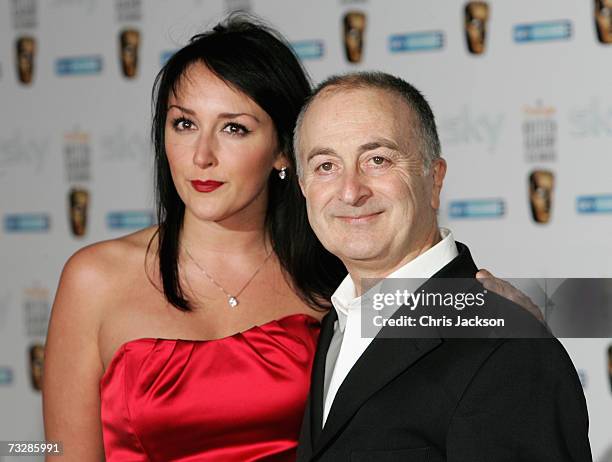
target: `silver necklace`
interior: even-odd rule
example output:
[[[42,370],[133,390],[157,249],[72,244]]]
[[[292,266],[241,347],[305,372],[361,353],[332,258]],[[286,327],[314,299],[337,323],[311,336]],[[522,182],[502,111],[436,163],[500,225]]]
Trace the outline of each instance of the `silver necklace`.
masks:
[[[242,293],[263,267],[272,254],[271,250],[261,264],[252,275],[235,295],[233,295],[228,292],[213,278],[208,273],[195,259],[190,253],[187,248],[183,244],[183,248],[187,256],[206,277],[206,278],[223,292],[228,299],[228,303],[231,308],[235,308],[239,303],[238,296]]]

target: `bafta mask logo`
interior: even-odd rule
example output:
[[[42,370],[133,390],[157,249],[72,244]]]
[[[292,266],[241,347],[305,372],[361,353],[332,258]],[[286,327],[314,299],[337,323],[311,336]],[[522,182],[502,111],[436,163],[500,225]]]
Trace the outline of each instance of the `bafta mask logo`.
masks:
[[[532,172],[529,178],[529,191],[532,216],[537,223],[548,223],[550,219],[552,206],[554,183],[554,175],[551,171],[537,170]]]
[[[465,8],[465,30],[468,49],[472,54],[482,54],[485,50],[487,22],[489,17],[489,7],[487,3],[483,1],[469,1]]]
[[[69,194],[70,214],[70,224],[73,235],[79,237],[85,235],[87,227],[87,212],[89,201],[89,194],[87,190],[76,188],[71,189]]]
[[[608,44],[612,43],[612,0],[595,0],[595,22],[599,41],[603,44]]]
[[[39,391],[42,389],[43,379],[44,355],[44,346],[40,344],[34,344],[29,348],[30,368],[30,374],[31,384],[34,390]]]
[[[344,30],[344,40],[346,59],[352,63],[359,63],[362,59],[363,53],[364,39],[366,24],[366,16],[363,12],[355,11],[351,11],[346,13],[343,20]]]
[[[16,50],[17,72],[19,82],[25,85],[28,85],[32,83],[34,71],[34,65],[36,50],[36,41],[34,37],[24,36],[16,39]]]
[[[120,57],[122,73],[127,78],[133,78],[136,76],[138,68],[138,60],[140,40],[140,32],[135,29],[126,29],[121,32],[119,37],[120,45]]]

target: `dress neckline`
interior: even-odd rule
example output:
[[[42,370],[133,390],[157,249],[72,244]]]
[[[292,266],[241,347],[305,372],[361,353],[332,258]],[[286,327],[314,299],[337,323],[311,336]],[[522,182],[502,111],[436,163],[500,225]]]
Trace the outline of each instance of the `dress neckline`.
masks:
[[[227,336],[214,339],[190,339],[172,338],[150,337],[142,337],[128,340],[120,344],[111,357],[107,367],[100,379],[100,382],[103,382],[109,371],[112,370],[115,364],[121,357],[121,353],[127,345],[144,342],[159,342],[163,341],[176,342],[188,342],[201,344],[205,343],[220,342],[238,337],[248,333],[256,329],[268,326],[272,324],[277,324],[293,318],[302,318],[312,323],[320,324],[319,320],[313,316],[305,313],[294,313],[275,319],[271,320],[261,324],[255,325],[245,330]]]

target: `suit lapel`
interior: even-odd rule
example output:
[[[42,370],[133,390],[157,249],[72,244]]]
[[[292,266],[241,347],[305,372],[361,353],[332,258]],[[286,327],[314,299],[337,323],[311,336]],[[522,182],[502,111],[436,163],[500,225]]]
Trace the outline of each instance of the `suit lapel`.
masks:
[[[375,338],[355,364],[338,390],[324,428],[319,438],[314,440],[313,455],[315,455],[326,446],[329,441],[335,436],[357,411],[371,396],[422,357],[441,343],[440,338],[415,339],[399,338],[388,339],[382,338]]]
[[[386,328],[384,328],[372,342],[357,361],[338,390],[325,425],[320,435],[314,432],[315,426],[319,429],[322,421],[323,396],[323,382],[326,352],[329,347],[329,340],[325,346],[325,350],[320,359],[318,351],[315,359],[315,366],[320,375],[313,374],[311,411],[312,423],[313,456],[322,451],[334,437],[350,420],[357,411],[371,396],[420,359],[442,343],[437,330],[432,328],[423,338],[383,338]],[[476,267],[466,246],[457,241],[458,256],[432,277],[435,278],[454,277],[473,278],[476,271]],[[399,308],[393,316],[398,317],[409,313],[409,308],[404,306]],[[322,361],[317,367],[317,360]]]
[[[312,446],[321,433],[323,409],[323,398],[326,360],[328,350],[330,345],[334,330],[334,324],[337,319],[337,313],[333,307],[329,313],[323,320],[317,348],[313,364],[312,378],[310,390],[309,422],[304,421],[304,425],[309,425],[310,435],[310,439],[307,443]]]

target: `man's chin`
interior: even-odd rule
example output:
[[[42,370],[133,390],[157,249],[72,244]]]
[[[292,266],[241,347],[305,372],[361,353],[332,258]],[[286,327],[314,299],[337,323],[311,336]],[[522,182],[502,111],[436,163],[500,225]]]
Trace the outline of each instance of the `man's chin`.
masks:
[[[343,262],[365,262],[374,260],[381,254],[380,249],[375,249],[366,242],[354,242],[343,248],[336,249],[334,252]]]

